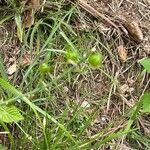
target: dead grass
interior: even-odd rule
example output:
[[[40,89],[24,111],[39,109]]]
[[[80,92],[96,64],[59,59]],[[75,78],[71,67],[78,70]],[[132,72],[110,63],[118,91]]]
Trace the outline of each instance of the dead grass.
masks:
[[[81,105],[85,101],[89,103],[90,107],[86,112],[90,114],[95,107],[99,107],[93,121],[87,131],[89,137],[108,127],[112,122],[112,126],[105,132],[104,137],[109,133],[112,133],[121,129],[127,124],[127,116],[126,112],[138,101],[141,94],[145,91],[150,91],[150,79],[148,74],[141,75],[142,68],[137,63],[138,60],[144,57],[150,56],[150,6],[148,0],[136,0],[132,1],[128,0],[121,1],[115,0],[116,1],[108,0],[107,1],[101,0],[89,0],[88,3],[92,8],[101,14],[95,17],[93,12],[91,12],[83,7],[77,6],[78,13],[72,21],[70,25],[75,31],[80,39],[76,42],[86,49],[92,49],[94,48],[98,51],[103,53],[104,59],[102,70],[91,70],[89,67],[87,72],[77,75],[73,74],[69,82],[69,77],[64,81],[66,79],[61,80],[62,84],[58,83],[57,91],[54,93],[58,100],[56,106],[52,104],[56,110],[56,116],[62,111],[61,109],[59,113],[59,108],[66,104],[61,102],[68,98],[74,101],[77,105]],[[3,39],[3,34],[7,35],[17,31],[13,27],[12,32],[5,24],[0,31],[0,35],[2,38],[2,43],[1,52],[4,58],[4,63],[7,71],[10,66],[15,63],[18,64],[20,53],[20,46],[13,36],[9,37]],[[144,37],[140,43],[135,42],[122,24],[118,23],[118,19],[134,20],[137,21]],[[101,149],[108,149],[127,150],[134,149],[134,143],[132,146],[132,141],[128,141],[131,137],[123,138],[111,141],[108,146],[107,144]],[[145,115],[140,117],[135,124],[135,128],[138,128],[138,132],[140,132],[141,136],[149,136],[150,129],[149,122],[150,124],[149,115]],[[117,48],[121,45],[127,50],[127,60],[124,62],[120,59]],[[56,75],[63,70],[61,64],[57,63],[56,68]],[[142,150],[143,143],[141,141],[137,140],[138,147]],[[9,75],[10,81],[14,80],[14,74]],[[61,91],[58,87],[64,87],[64,91]],[[58,62],[61,58],[61,56],[56,58]],[[117,123],[113,124],[113,120],[117,120]],[[22,80],[18,77],[14,83],[18,80]],[[84,41],[85,34],[89,35],[87,36]],[[18,72],[15,76],[20,76]],[[85,5],[83,2],[81,6]]]

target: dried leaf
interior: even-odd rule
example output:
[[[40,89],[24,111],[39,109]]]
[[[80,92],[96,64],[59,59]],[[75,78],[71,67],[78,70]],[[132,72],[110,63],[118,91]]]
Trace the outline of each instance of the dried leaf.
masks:
[[[150,5],[150,1],[148,0],[146,0],[148,5]]]
[[[83,101],[81,105],[81,107],[85,108],[89,108],[90,106],[90,105],[87,101]]]
[[[124,21],[124,25],[126,29],[127,29],[129,33],[133,38],[135,41],[139,43],[143,41],[143,34],[137,22],[135,21],[126,21],[128,20]]]
[[[125,93],[130,91],[130,87],[126,84],[122,84],[124,85],[120,86],[120,91],[122,94],[126,94]]]
[[[21,63],[21,67],[22,65],[23,67],[29,65],[31,61],[31,55],[29,53],[25,53],[23,56]]]
[[[23,24],[25,28],[28,28],[34,24],[35,17],[34,16],[36,11],[39,9],[40,5],[40,0],[31,0],[27,1],[26,5],[28,5],[26,6],[30,8],[26,10],[24,14]]]
[[[40,0],[30,0],[29,2],[33,9],[34,8],[36,10],[38,10],[40,6]]]
[[[16,64],[17,63],[15,63],[11,65],[7,70],[8,75],[11,75],[16,72],[17,69]]]
[[[27,13],[25,14],[23,24],[25,28],[28,28],[34,24],[34,19],[35,21],[34,16],[34,14],[32,9],[29,10],[25,12]]]
[[[117,47],[118,53],[120,57],[121,60],[125,62],[127,59],[127,52],[125,48],[124,49],[123,45],[121,45]]]

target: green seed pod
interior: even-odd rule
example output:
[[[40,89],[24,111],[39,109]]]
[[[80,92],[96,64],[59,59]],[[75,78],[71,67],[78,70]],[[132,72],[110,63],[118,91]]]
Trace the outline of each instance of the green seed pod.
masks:
[[[41,74],[45,74],[49,72],[50,72],[51,68],[49,67],[47,63],[44,63],[40,65],[39,70]]]
[[[95,53],[91,53],[88,58],[88,61],[90,65],[94,68],[97,68],[102,66],[102,61],[103,59],[102,54],[98,53],[93,52]]]
[[[66,53],[66,58],[68,62],[74,64],[78,62],[79,56],[77,52],[78,51],[74,51],[68,50]]]

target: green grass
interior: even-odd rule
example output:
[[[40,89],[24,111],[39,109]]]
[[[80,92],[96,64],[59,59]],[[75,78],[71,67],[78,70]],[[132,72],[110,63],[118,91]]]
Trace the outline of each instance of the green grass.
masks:
[[[57,7],[62,6],[61,10],[54,11],[50,10],[46,10],[42,13],[38,12],[36,16],[35,24],[28,29],[23,29],[18,15],[21,15],[23,8],[20,7],[13,1],[5,6],[10,12],[13,12],[12,16],[5,15],[0,21],[0,26],[5,26],[6,21],[17,25],[13,38],[18,38],[20,41],[18,46],[19,54],[17,65],[17,70],[13,76],[13,80],[9,80],[6,71],[7,68],[3,62],[3,58],[0,56],[0,105],[3,106],[7,105],[8,106],[15,105],[20,111],[25,120],[11,124],[1,123],[0,129],[8,132],[8,143],[2,145],[11,149],[30,149],[53,150],[82,150],[101,149],[110,146],[113,142],[124,138],[130,142],[131,140],[144,144],[145,148],[149,148],[150,146],[149,137],[145,136],[141,139],[143,135],[136,125],[137,117],[132,118],[128,115],[132,113],[133,108],[126,108],[124,113],[122,110],[123,106],[121,106],[121,112],[111,118],[109,122],[104,125],[106,126],[96,130],[96,134],[93,130],[95,120],[100,117],[104,110],[109,109],[114,103],[114,106],[120,103],[115,97],[113,100],[113,96],[118,94],[118,89],[121,81],[116,77],[115,70],[119,68],[118,59],[116,55],[112,51],[118,41],[118,38],[109,40],[109,42],[103,41],[101,37],[95,29],[91,29],[85,32],[85,31],[78,32],[72,25],[72,21],[78,18],[79,14],[78,10],[73,4],[66,8],[65,5],[65,1],[61,0],[51,2]],[[98,52],[103,54],[104,58],[102,67],[98,69],[92,69],[86,59],[95,45]],[[66,53],[68,47],[75,51],[77,51],[79,55],[79,60],[76,65],[69,64],[66,60]],[[40,64],[46,63],[54,69],[52,73],[41,74],[39,70]],[[21,62],[25,53],[29,52],[31,59],[29,66],[21,66]],[[103,92],[99,94],[95,91],[96,85],[99,81],[102,85],[98,92]],[[81,102],[85,101],[90,104],[90,108],[82,107]],[[120,128],[118,128],[118,124],[121,120],[125,120]],[[132,62],[127,67],[134,69]],[[141,96],[142,92],[140,90],[137,96]],[[141,70],[139,68],[138,73],[140,74]],[[98,125],[101,126],[101,119]],[[4,14],[5,14],[5,10],[1,10]]]

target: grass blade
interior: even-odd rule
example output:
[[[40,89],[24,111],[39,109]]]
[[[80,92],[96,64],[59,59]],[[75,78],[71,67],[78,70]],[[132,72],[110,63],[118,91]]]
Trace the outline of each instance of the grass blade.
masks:
[[[66,134],[66,136],[70,139],[76,144],[77,144],[73,137],[72,136],[66,129],[64,126],[65,125],[60,124],[57,120],[48,114],[43,110],[30,101],[27,97],[23,96],[25,95],[23,94],[14,87],[8,83],[8,82],[1,78],[0,79],[0,85],[5,89],[15,95],[20,97],[25,103],[29,105],[34,112],[36,112],[36,111],[40,113],[49,119],[54,123],[58,125],[59,128],[63,130]]]

